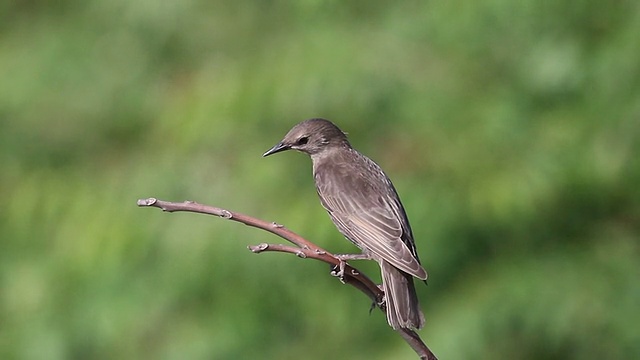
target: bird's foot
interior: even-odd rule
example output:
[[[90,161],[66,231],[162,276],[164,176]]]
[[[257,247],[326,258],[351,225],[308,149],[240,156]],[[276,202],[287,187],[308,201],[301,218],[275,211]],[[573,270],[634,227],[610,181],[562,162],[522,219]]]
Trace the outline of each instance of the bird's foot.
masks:
[[[347,264],[347,260],[368,260],[372,258],[366,254],[334,254],[334,257],[339,260],[339,265],[332,267],[331,275],[339,278],[342,283],[345,283],[344,277],[345,275],[345,271]],[[351,275],[356,276],[360,274],[353,270],[351,270]]]
[[[331,275],[339,278],[339,279],[343,284],[345,283],[344,276],[346,265],[346,261],[343,260],[336,256],[339,260],[339,264],[335,266],[332,267]]]
[[[380,307],[380,304],[378,302],[374,301],[371,304],[369,311],[369,314],[371,314],[375,308]]]
[[[386,303],[387,303],[386,299],[386,295],[382,295],[384,296],[377,298],[377,300],[376,301],[372,303],[372,309],[369,311],[371,312],[373,308],[377,307],[382,309],[386,309]]]

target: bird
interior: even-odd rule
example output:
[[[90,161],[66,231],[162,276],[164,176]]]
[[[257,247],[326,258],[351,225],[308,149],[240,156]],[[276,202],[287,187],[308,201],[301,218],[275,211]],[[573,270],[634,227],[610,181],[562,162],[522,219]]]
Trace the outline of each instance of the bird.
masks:
[[[341,234],[358,247],[363,253],[343,256],[339,259],[373,259],[380,265],[387,321],[393,329],[403,328],[415,330],[423,327],[425,320],[419,305],[413,277],[426,281],[428,276],[419,259],[408,218],[395,188],[391,181],[378,164],[353,148],[347,138],[346,134],[330,121],[322,118],[315,118],[299,122],[285,135],[283,139],[263,154],[264,157],[287,150],[296,150],[309,155],[312,161],[315,186],[322,205]]]

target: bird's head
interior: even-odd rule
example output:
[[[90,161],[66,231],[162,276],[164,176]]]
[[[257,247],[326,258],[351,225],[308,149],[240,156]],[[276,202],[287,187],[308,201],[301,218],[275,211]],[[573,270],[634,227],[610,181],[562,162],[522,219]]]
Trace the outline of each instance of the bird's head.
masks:
[[[346,134],[330,121],[323,119],[311,119],[302,122],[294,126],[285,136],[281,141],[263,154],[263,156],[267,156],[279,152],[291,149],[306,153],[310,155],[314,155],[334,146],[349,146]]]

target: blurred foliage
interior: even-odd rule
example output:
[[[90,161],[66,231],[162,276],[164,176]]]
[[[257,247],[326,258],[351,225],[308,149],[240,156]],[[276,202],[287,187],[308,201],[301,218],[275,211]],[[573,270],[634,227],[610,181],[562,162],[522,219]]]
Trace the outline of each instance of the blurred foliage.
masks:
[[[407,208],[430,281],[418,288],[428,322],[421,334],[440,359],[640,359],[640,41],[640,3],[633,1],[441,1],[392,3],[364,1],[77,1],[8,0],[0,3],[0,194],[0,359],[394,359],[415,357],[409,347],[387,326],[380,311],[368,315],[368,299],[331,278],[325,265],[285,255],[251,255],[245,244],[281,241],[263,232],[210,217],[191,214],[169,214],[135,207],[135,199],[151,196],[171,200],[193,199],[279,222],[338,253],[355,250],[338,235],[315,197],[308,158],[292,152],[263,160],[260,156],[295,123],[309,117],[328,117],[350,133],[352,144],[381,164],[393,178]],[[363,268],[378,277],[375,264],[358,263]]]

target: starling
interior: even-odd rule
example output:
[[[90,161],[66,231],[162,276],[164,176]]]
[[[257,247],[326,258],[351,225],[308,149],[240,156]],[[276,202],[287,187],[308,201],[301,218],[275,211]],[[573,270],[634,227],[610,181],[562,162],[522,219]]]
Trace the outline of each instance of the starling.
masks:
[[[362,254],[342,256],[341,259],[373,259],[379,263],[381,269],[388,324],[395,329],[399,328],[420,329],[424,323],[424,317],[420,309],[412,277],[427,280],[427,273],[420,263],[408,219],[395,188],[387,176],[376,163],[352,148],[345,133],[330,121],[323,119],[310,119],[295,125],[280,142],[264,153],[264,156],[291,149],[306,153],[312,158],[313,172],[317,192],[323,206],[340,232],[349,240],[362,250]]]

